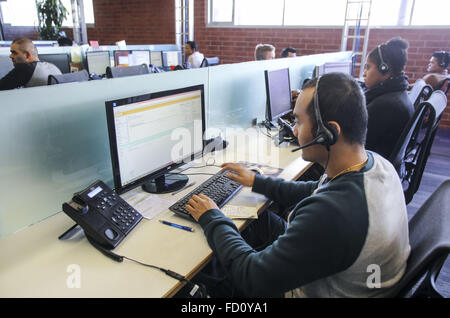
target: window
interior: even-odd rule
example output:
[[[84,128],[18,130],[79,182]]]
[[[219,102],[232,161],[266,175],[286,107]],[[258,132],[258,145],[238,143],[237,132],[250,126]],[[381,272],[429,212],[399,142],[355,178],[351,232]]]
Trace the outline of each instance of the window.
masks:
[[[295,25],[322,25],[326,26],[333,25],[343,25],[346,5],[346,0],[335,0],[331,1],[327,0],[285,0],[284,25],[294,26]]]
[[[3,16],[3,22],[6,24],[10,24],[13,26],[29,26],[38,27],[38,19],[36,5],[36,0],[17,0],[11,1],[0,2],[1,11]],[[84,0],[85,24],[93,24],[94,22],[93,0]],[[68,11],[68,15],[63,25],[65,27],[73,27],[71,4],[71,0],[62,0],[63,4]]]
[[[252,26],[256,25],[265,26],[343,26],[344,22],[347,0],[224,0],[209,0],[209,24],[221,26]],[[450,1],[446,0],[372,0],[372,5],[370,13],[370,26],[416,26],[450,25],[448,17],[450,10]],[[367,12],[361,12],[357,9],[352,11],[352,16],[367,16]]]
[[[411,17],[411,25],[449,25],[450,1],[446,0],[415,0],[414,4],[414,8]]]

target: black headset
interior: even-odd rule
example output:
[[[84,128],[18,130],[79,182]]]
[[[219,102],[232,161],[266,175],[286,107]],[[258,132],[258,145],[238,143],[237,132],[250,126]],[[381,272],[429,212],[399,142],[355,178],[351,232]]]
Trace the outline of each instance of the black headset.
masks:
[[[313,145],[318,144],[325,146],[329,152],[329,150],[331,145],[335,144],[338,138],[338,133],[336,128],[332,125],[328,124],[324,124],[321,115],[319,105],[319,97],[318,90],[319,88],[320,76],[317,80],[313,99],[314,107],[314,111],[317,124],[317,130],[314,139],[310,142],[304,145],[294,149],[291,151],[294,152],[300,150]]]
[[[378,45],[377,49],[380,60],[380,64],[378,65],[378,69],[383,75],[389,72],[390,69],[388,64],[384,61],[381,48],[381,45]]]

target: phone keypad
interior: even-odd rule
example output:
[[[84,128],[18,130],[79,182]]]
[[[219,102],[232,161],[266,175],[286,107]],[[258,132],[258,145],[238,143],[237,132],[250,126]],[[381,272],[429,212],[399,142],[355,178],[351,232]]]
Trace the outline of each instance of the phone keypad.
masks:
[[[96,196],[96,207],[99,211],[103,211],[108,212],[110,218],[120,229],[126,233],[140,220],[140,214],[129,205],[124,202],[116,193],[112,192],[108,193],[108,192],[103,191]]]

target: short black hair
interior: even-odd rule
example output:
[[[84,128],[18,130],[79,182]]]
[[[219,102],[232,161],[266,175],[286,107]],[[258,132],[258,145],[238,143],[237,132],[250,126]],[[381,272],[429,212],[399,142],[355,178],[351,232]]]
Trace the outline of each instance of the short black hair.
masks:
[[[432,57],[435,57],[438,61],[439,66],[443,67],[445,69],[448,67],[450,58],[450,53],[445,51],[437,51],[432,54]]]
[[[342,135],[346,141],[352,144],[357,143],[361,145],[365,145],[367,131],[368,115],[366,105],[365,96],[358,82],[349,75],[344,73],[333,72],[321,76],[318,89],[318,100],[319,110],[324,124],[330,121],[335,121],[340,125]],[[315,117],[313,98],[306,111],[313,122],[312,134],[315,134],[317,130],[317,121]],[[313,78],[304,85],[303,89],[311,88],[315,88],[318,78]]]
[[[288,53],[295,53],[297,52],[296,49],[295,49],[291,47],[286,47],[288,48],[284,48],[281,52],[281,55],[279,56],[284,57],[288,57]]]
[[[187,41],[186,44],[189,44],[191,48],[195,51],[198,49],[197,45],[195,41]]]
[[[386,43],[380,45],[380,49],[382,56],[383,60],[389,67],[393,75],[397,75],[401,73],[404,69],[407,61],[407,48],[409,47],[408,42],[400,38],[393,38]],[[369,57],[378,67],[381,63],[381,61],[378,50],[378,45],[370,52]]]

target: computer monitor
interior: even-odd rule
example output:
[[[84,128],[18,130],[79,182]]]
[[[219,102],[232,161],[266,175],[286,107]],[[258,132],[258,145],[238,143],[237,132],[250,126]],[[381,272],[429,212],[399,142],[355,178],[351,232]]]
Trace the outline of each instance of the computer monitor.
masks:
[[[116,67],[127,66],[131,66],[144,64],[149,65],[150,63],[150,50],[117,50],[113,52],[115,65]]]
[[[266,96],[267,96],[266,117],[267,121],[271,122],[284,115],[292,111],[291,100],[291,94],[289,74],[289,68],[282,68],[284,69],[270,70],[265,70]]]
[[[151,51],[151,64],[155,67],[161,67],[163,66],[162,57],[162,52],[160,51]]]
[[[70,73],[70,58],[69,54],[65,53],[59,53],[55,54],[39,54],[38,57],[40,61],[43,61],[51,63],[58,67],[62,73]]]
[[[86,55],[88,72],[100,75],[106,74],[106,67],[111,66],[110,63],[110,58],[109,51],[90,51],[86,53]]]
[[[352,75],[352,61],[339,61],[337,62],[329,62],[319,65],[316,66],[315,73],[315,77],[318,77],[328,73],[337,72],[341,72],[350,75]]]
[[[119,194],[141,185],[144,190],[151,193],[162,193],[174,191],[184,186],[189,178],[185,175],[168,173],[172,170],[202,154],[203,148],[203,134],[205,129],[204,94],[203,84],[179,89],[163,91],[105,102],[115,189]]]
[[[182,64],[181,59],[181,51],[162,51],[163,61],[163,66],[166,67],[181,65]]]

